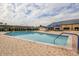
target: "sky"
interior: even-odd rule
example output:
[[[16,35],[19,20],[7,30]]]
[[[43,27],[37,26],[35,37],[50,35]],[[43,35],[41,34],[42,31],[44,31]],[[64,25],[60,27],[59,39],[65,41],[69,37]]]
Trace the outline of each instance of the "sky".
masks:
[[[76,19],[77,18],[78,20],[79,16],[79,3],[0,3],[0,22],[6,23],[12,25],[19,25],[32,26],[47,25],[48,25],[54,22],[62,21],[72,19]]]

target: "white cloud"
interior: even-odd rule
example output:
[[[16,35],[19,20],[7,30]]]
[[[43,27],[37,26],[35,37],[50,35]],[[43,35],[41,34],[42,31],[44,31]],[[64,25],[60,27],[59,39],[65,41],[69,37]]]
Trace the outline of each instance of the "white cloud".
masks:
[[[42,24],[43,25],[47,25],[51,23],[51,22],[60,21],[71,18],[79,18],[79,4],[69,4],[67,3],[68,4],[60,3],[62,4],[56,3],[58,4],[54,3],[43,3],[37,4],[39,3],[34,4],[36,3],[31,4],[29,3],[27,4],[23,3],[25,4],[21,3],[17,3],[13,4],[15,3],[10,4],[0,3],[0,20],[1,22],[5,22],[9,24],[11,24],[15,25],[13,24],[18,25],[38,25]]]

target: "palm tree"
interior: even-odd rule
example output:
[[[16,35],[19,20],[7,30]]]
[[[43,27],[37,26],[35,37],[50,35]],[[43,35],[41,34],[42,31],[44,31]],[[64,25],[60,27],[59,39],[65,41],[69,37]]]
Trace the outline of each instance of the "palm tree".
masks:
[[[4,23],[0,22],[0,26],[1,25]]]
[[[5,27],[5,31],[7,31],[7,23],[4,23]]]
[[[4,25],[7,25],[7,23],[4,23]]]

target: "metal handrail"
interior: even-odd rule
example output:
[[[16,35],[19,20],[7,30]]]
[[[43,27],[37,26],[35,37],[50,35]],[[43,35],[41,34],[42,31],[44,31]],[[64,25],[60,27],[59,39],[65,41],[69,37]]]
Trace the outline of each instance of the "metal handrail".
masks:
[[[62,33],[56,37],[54,41],[54,45],[56,40],[56,39],[60,37],[63,33]]]
[[[78,37],[77,41],[78,39],[77,50],[78,55],[79,53],[79,35],[78,34],[70,33],[62,33],[59,35],[58,35],[54,41],[54,45],[57,38],[58,38],[63,34],[65,34],[76,35]]]
[[[79,36],[78,34],[70,33],[63,33],[65,32],[62,33],[56,37],[55,41],[54,39],[54,45],[56,40],[58,38],[63,34],[69,34]]]

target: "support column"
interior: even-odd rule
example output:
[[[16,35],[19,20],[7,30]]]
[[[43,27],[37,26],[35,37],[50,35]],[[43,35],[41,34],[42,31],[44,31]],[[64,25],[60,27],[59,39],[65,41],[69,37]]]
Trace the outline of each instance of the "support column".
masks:
[[[78,51],[77,51],[79,55],[79,36],[78,35],[77,45],[77,49]]]
[[[79,38],[75,35],[72,35],[72,46],[73,50],[77,52],[77,38]]]

